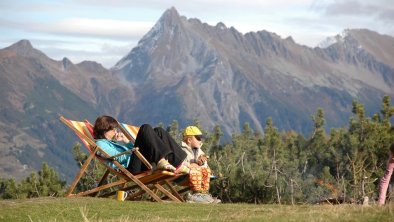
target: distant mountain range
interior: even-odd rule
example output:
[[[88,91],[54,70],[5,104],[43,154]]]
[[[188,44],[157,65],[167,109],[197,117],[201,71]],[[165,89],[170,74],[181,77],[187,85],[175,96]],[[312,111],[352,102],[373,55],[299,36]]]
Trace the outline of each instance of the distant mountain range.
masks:
[[[295,130],[308,136],[312,127],[311,115],[320,107],[325,110],[327,127],[340,127],[346,125],[351,112],[351,101],[356,99],[364,104],[368,113],[379,112],[383,95],[394,97],[394,38],[368,30],[346,30],[339,35],[331,38],[314,49],[295,43],[291,37],[284,39],[274,33],[263,31],[242,34],[232,27],[228,28],[222,22],[213,27],[196,19],[188,19],[179,15],[174,7],[166,11],[151,30],[144,36],[134,48],[109,70],[95,62],[87,61],[75,65],[65,57],[62,61],[55,61],[33,47],[27,39],[0,50],[0,126],[0,177],[21,177],[40,167],[43,160],[55,168],[67,179],[73,178],[77,168],[72,158],[71,148],[77,139],[58,119],[60,114],[72,119],[88,119],[92,121],[100,114],[112,115],[125,122],[137,125],[144,123],[169,125],[175,119],[183,128],[197,118],[206,130],[211,130],[214,125],[220,125],[227,136],[240,131],[243,124],[248,121],[254,129],[262,132],[267,118],[272,117],[275,126],[282,130]]]

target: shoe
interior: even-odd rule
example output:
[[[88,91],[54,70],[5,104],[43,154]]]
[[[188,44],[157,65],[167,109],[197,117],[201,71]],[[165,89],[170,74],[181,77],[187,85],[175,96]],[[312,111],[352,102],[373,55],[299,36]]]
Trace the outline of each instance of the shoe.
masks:
[[[211,203],[204,194],[198,193],[190,194],[188,193],[185,199],[186,199],[187,202],[192,203],[200,203],[207,204]]]
[[[157,169],[162,170],[170,171],[171,172],[175,172],[176,170],[176,168],[172,165],[165,159],[161,159],[157,164]]]
[[[178,167],[174,172],[176,174],[189,174],[190,172],[190,168],[182,164],[179,166]]]
[[[203,195],[205,199],[211,203],[221,203],[221,200],[216,197],[212,197],[212,195],[208,193],[204,193],[201,195]]]
[[[216,197],[213,197],[214,201],[212,203],[216,204],[221,203],[221,200]]]

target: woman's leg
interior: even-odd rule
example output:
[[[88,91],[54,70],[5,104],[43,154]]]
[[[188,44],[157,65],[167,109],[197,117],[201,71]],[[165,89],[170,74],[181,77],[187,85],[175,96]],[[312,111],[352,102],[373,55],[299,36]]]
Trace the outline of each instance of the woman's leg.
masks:
[[[171,150],[165,157],[172,165],[176,167],[180,166],[186,157],[187,155],[182,149],[177,142],[173,139],[169,133],[160,127],[158,127],[153,130],[155,131],[157,135],[165,145],[165,150]]]
[[[156,133],[150,125],[146,124],[145,124],[140,127],[140,128],[137,135],[135,143],[135,147],[139,147],[139,150],[144,157],[150,162],[158,163],[159,161],[160,160],[168,155],[172,152],[172,150],[168,148],[158,135]]]
[[[133,154],[131,157],[130,162],[127,168],[128,172],[129,171],[133,174],[135,174],[148,170],[147,168],[138,157],[137,155]]]

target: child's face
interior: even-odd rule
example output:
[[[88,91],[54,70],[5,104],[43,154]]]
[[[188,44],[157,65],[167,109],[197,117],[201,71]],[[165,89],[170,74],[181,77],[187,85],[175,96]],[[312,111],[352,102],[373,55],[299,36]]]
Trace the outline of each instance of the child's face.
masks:
[[[193,147],[200,148],[202,144],[202,140],[201,136],[197,136],[199,135],[195,136],[192,136],[191,139],[191,147]]]

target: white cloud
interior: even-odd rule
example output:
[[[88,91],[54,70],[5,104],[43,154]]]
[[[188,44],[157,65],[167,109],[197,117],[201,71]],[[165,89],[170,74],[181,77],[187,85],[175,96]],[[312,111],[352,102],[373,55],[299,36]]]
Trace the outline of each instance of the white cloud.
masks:
[[[0,20],[0,24],[3,26],[7,26],[14,29],[20,29],[31,32],[42,32],[50,34],[56,34],[60,35],[64,34],[69,35],[83,36],[101,38],[118,38],[123,39],[140,38],[145,33],[149,31],[154,24],[153,22],[128,21],[120,20],[100,19],[78,18],[69,18],[49,23],[39,23],[32,21],[17,22],[5,20]]]
[[[60,33],[71,34],[84,35],[97,36],[119,38],[131,38],[140,37],[150,29],[154,24],[153,22],[126,21],[120,20],[98,19],[78,18],[69,18],[43,27],[35,26],[35,29],[38,30],[42,29],[42,31]]]
[[[56,40],[46,39],[31,39],[32,45],[36,48],[42,51],[51,58],[55,60],[61,60],[66,57],[76,64],[86,60],[100,62],[105,68],[110,68],[132,49],[136,44],[136,42],[128,43],[120,41],[105,41],[86,39],[73,38],[73,39],[68,38],[64,40],[60,39]]]

